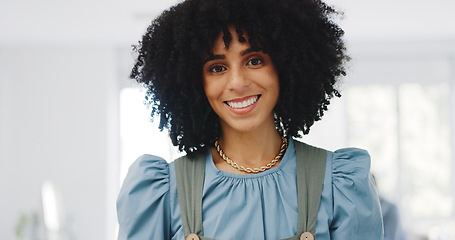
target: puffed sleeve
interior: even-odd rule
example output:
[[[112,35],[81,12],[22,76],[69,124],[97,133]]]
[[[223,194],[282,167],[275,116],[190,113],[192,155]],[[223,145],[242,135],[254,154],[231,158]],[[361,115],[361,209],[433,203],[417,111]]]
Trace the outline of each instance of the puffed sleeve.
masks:
[[[150,155],[143,155],[132,164],[121,188],[117,202],[117,212],[119,224],[119,231],[118,240],[153,240],[170,239],[170,223],[169,188],[169,167],[167,162],[161,158]]]
[[[333,157],[332,169],[333,191],[333,220],[330,227],[332,240],[343,240],[347,239],[354,240],[383,240],[383,230],[382,217],[380,207],[379,198],[370,173],[370,157],[367,151],[353,148],[343,149],[334,152]]]

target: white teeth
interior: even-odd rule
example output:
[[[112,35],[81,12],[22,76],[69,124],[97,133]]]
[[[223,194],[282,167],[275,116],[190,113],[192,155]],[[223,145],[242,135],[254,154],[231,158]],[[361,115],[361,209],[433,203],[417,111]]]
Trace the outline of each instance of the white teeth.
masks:
[[[236,109],[245,108],[253,104],[258,100],[258,96],[256,96],[241,102],[227,102],[228,105],[232,108]]]

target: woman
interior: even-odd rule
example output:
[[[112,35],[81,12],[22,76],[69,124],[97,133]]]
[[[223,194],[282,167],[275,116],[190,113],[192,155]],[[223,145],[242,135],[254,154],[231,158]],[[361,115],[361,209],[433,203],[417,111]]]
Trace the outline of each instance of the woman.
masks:
[[[322,117],[333,96],[340,96],[335,86],[341,76],[345,75],[344,64],[347,59],[342,39],[343,31],[329,19],[336,11],[317,0],[187,0],[163,13],[152,22],[138,47],[138,58],[130,76],[148,88],[148,98],[152,107],[152,115],[160,115],[160,129],[167,128],[173,143],[188,155],[169,164],[158,156],[146,155],[141,157],[131,166],[118,198],[119,239],[315,239],[319,240],[334,239],[382,239],[382,223],[378,199],[369,174],[370,160],[368,152],[358,149],[343,149],[333,152],[312,147],[294,140],[300,133],[307,134],[313,123]]]

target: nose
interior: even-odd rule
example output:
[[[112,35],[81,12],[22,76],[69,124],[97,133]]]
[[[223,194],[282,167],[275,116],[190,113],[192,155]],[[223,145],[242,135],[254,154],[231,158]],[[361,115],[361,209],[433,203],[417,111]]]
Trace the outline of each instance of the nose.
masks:
[[[230,69],[229,74],[229,82],[228,87],[230,90],[237,91],[241,91],[248,88],[251,84],[251,80],[246,70],[240,67],[234,67]]]

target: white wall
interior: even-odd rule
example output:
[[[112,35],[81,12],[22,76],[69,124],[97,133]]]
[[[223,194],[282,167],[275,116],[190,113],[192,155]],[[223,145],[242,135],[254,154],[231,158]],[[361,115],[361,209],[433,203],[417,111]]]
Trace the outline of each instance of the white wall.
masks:
[[[113,204],[114,199],[107,201],[108,191],[112,191],[118,177],[110,179],[115,171],[107,166],[118,163],[115,154],[112,158],[112,138],[115,138],[115,124],[117,116],[109,107],[110,101],[116,101],[115,50],[100,46],[53,46],[19,46],[0,49],[0,94],[1,98],[0,113],[0,213],[0,239],[15,239],[14,230],[21,214],[28,214],[32,212],[40,213],[40,184],[45,180],[54,181],[60,189],[70,226],[77,239],[88,240],[107,239],[107,227],[113,234],[115,225],[105,220],[110,214],[115,219]]]
[[[40,211],[39,187],[43,180],[53,180],[61,190],[67,216],[77,240],[111,240],[115,239],[116,223],[114,202],[118,188],[119,143],[118,128],[118,79],[126,80],[127,76],[118,76],[119,67],[125,67],[130,61],[118,58],[117,48],[125,49],[138,40],[153,15],[179,0],[134,0],[130,1],[110,0],[96,0],[66,1],[46,0],[34,1],[28,0],[0,1],[0,240],[15,240],[15,227],[21,215]],[[455,40],[455,30],[450,23],[455,22],[455,15],[450,13],[455,6],[455,2],[451,0],[438,0],[430,1],[408,0],[397,1],[329,0],[344,11],[345,19],[341,22],[351,47],[361,42],[366,46],[383,41],[392,43],[421,40],[439,42]],[[341,147],[345,144],[345,130],[339,116],[343,115],[343,104],[343,99],[334,102],[323,121],[315,125],[308,139],[316,145],[334,149]]]

